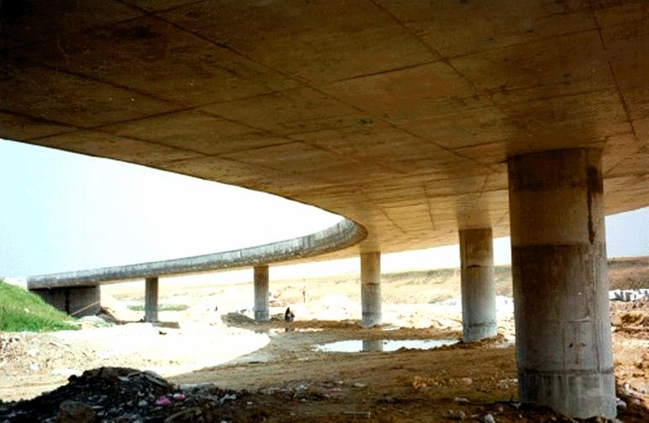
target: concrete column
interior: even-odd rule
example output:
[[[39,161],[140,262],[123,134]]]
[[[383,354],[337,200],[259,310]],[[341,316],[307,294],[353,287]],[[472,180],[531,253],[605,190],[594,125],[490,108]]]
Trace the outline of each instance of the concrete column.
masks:
[[[368,253],[361,253],[360,257],[361,261],[361,287],[362,327],[369,328],[378,325],[382,323],[381,279],[380,260],[380,252],[372,252]]]
[[[508,161],[512,254],[512,271],[515,303],[516,341],[520,399],[522,403],[547,406],[569,417],[586,418],[597,416],[613,419],[616,415],[616,402],[611,342],[605,241],[601,149],[570,149],[535,153],[512,158]]]
[[[159,282],[158,277],[152,277],[150,278],[146,278],[145,283],[145,314],[144,318],[145,322],[158,322],[158,288]]]
[[[254,266],[254,310],[255,320],[260,321],[269,321],[270,318],[269,313],[269,269],[267,265]]]
[[[459,230],[461,262],[461,283],[463,330],[463,342],[471,342],[495,336],[497,332],[496,305],[493,258],[492,229],[479,229]]]

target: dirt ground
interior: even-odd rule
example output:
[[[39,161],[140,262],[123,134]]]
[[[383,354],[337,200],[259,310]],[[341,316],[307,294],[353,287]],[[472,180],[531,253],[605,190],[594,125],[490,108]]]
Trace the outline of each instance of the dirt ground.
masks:
[[[458,343],[433,349],[400,349],[389,352],[389,340],[457,340],[462,332],[458,272],[438,274],[415,273],[383,278],[383,326],[367,330],[359,328],[360,291],[356,275],[271,282],[271,323],[258,323],[251,320],[252,284],[215,285],[207,279],[161,280],[160,304],[188,307],[184,310],[160,312],[161,325],[137,323],[144,313],[128,310],[127,305],[142,304],[143,283],[123,284],[102,287],[102,302],[108,312],[121,321],[131,323],[107,326],[99,319],[84,319],[85,330],[47,334],[1,333],[0,388],[0,421],[63,421],[12,418],[9,401],[25,400],[62,386],[54,406],[59,407],[63,389],[83,380],[136,380],[135,370],[152,370],[164,378],[153,383],[158,389],[168,382],[168,397],[181,395],[184,400],[166,405],[156,403],[159,392],[151,390],[145,398],[143,383],[154,379],[137,372],[140,413],[121,411],[121,417],[105,417],[96,421],[204,421],[408,422],[463,421],[486,422],[540,422],[569,421],[547,410],[525,409],[518,405],[511,286],[505,281],[498,281],[498,338],[469,345]],[[612,302],[614,354],[621,422],[649,422],[649,299],[626,303]],[[318,349],[320,345],[349,339],[358,352],[326,352]],[[131,368],[112,378],[109,372],[81,373],[87,370],[110,366]],[[285,323],[280,316],[288,305],[295,311],[297,321]],[[44,403],[22,401],[24,408],[45,407]]]

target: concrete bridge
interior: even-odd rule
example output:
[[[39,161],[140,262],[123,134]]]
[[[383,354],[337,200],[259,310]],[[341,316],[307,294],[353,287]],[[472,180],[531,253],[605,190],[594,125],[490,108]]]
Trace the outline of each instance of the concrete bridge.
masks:
[[[572,417],[615,416],[615,396],[607,295],[604,215],[649,206],[648,130],[649,104],[648,8],[645,0],[400,1],[386,0],[255,1],[139,0],[6,0],[1,3],[0,74],[0,137],[22,142],[124,161],[277,194],[342,215],[366,229],[368,235],[357,243],[324,255],[330,258],[360,255],[364,321],[369,325],[380,322],[380,253],[458,243],[461,247],[464,338],[471,340],[495,334],[492,237],[511,234],[520,397],[523,403],[546,405]]]
[[[366,230],[352,221],[346,219],[329,228],[316,233],[296,238],[258,246],[229,251],[177,259],[102,268],[28,277],[26,281],[29,290],[38,294],[55,307],[74,316],[96,315],[100,310],[100,285],[135,280],[145,280],[145,322],[155,322],[158,318],[158,283],[160,277],[204,273],[246,267],[254,267],[255,319],[263,321],[269,321],[269,281],[268,264],[314,257],[355,245],[368,236]]]

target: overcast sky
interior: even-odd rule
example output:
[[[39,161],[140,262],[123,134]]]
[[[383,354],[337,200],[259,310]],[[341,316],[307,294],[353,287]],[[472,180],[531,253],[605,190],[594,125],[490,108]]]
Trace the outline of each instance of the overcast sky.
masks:
[[[223,251],[286,239],[314,232],[335,224],[340,218],[312,207],[298,204],[266,194],[104,159],[100,159],[7,141],[0,140],[0,268],[0,275],[8,277],[41,274],[167,259]],[[607,218],[607,245],[609,257],[649,255],[649,207],[641,210]],[[395,256],[382,261],[387,271],[397,262],[416,261],[423,267],[456,266],[460,263],[457,245],[440,249]],[[508,238],[495,241],[495,258],[497,263],[509,262]]]

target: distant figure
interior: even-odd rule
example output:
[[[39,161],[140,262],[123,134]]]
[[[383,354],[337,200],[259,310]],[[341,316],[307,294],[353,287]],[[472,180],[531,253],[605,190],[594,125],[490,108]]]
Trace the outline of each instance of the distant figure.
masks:
[[[295,316],[293,312],[291,311],[290,307],[288,307],[285,312],[284,319],[285,317],[285,321],[289,322],[293,322],[295,318]]]

